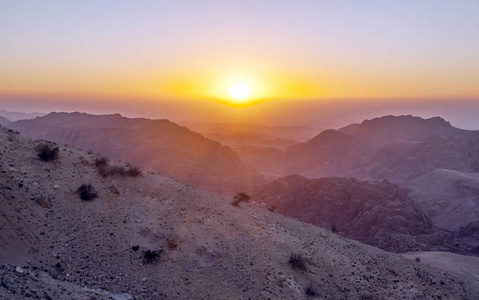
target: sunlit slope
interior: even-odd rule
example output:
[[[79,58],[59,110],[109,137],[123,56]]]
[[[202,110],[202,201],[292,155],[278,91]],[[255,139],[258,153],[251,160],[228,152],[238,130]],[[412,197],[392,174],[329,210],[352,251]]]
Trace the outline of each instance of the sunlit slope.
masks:
[[[116,160],[120,159],[145,168],[152,169],[183,182],[222,192],[238,192],[261,183],[262,179],[251,166],[245,165],[231,149],[167,120],[131,119],[116,115],[91,115],[79,113],[52,113],[44,117],[11,123],[8,127],[18,130],[28,136],[47,139],[60,143],[78,147],[86,151],[91,150]]]

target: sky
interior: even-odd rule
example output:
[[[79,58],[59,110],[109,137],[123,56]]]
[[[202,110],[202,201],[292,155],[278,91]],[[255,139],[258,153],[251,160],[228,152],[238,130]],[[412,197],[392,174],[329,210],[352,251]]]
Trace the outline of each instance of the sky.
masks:
[[[317,118],[327,118],[325,111],[333,111],[341,116],[340,109],[348,109],[348,115],[354,116],[354,110],[362,111],[358,118],[377,113],[394,113],[393,107],[399,111],[428,114],[443,111],[467,126],[476,126],[472,120],[460,120],[472,114],[469,109],[479,102],[479,1],[408,0],[330,1],[297,0],[187,1],[10,1],[0,0],[0,107],[27,111],[68,110],[82,110],[96,112],[121,112],[128,115],[221,121],[276,122],[315,123]],[[240,106],[231,94],[231,86],[238,83],[247,84],[249,97]],[[293,110],[300,116],[287,116]]]

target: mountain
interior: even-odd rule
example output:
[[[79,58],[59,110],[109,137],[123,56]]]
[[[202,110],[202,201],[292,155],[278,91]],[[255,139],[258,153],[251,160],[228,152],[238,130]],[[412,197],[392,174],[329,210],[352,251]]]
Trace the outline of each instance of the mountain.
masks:
[[[31,119],[45,115],[45,114],[40,113],[36,112],[29,113],[19,112],[15,112],[3,110],[0,110],[0,116],[4,117],[11,121],[15,121],[25,119]]]
[[[315,136],[319,130],[318,128],[306,126],[273,126],[253,124],[231,123],[209,123],[187,122],[178,122],[181,124],[197,132],[207,135],[213,134],[223,136],[251,136],[267,140],[282,139],[290,141],[305,141]]]
[[[409,183],[410,195],[424,210],[432,219],[435,224],[442,228],[450,230],[456,230],[470,223],[479,222],[479,173],[462,173],[457,171],[442,169],[437,169],[417,178]]]
[[[0,125],[5,126],[11,122],[11,121],[6,118],[2,116],[0,116]]]
[[[167,120],[134,119],[126,118],[118,114],[112,115],[91,115],[83,113],[52,113],[46,116],[10,123],[9,127],[33,138],[46,139],[99,153],[115,160],[123,160],[144,168],[155,170],[165,175],[179,180],[186,183],[222,192],[238,192],[260,183],[262,179],[251,166],[244,164],[231,149],[190,130]]]
[[[24,137],[11,130],[0,127],[0,188],[0,298],[5,299],[242,299],[306,299],[312,298],[337,299],[370,299],[401,298],[412,299],[441,298],[478,299],[479,293],[478,274],[470,267],[469,273],[453,264],[457,260],[438,258],[422,252],[405,257],[340,237],[330,231],[273,213],[251,202],[236,207],[230,204],[232,197],[192,187],[166,177],[144,171],[137,177],[117,175],[106,177],[99,176],[95,166],[96,156],[71,147]],[[36,152],[44,144],[59,148],[58,158],[48,162],[40,161]],[[98,195],[93,199],[82,201],[77,191],[82,184],[91,184]],[[473,265],[478,263],[477,257],[462,258]],[[115,162],[119,166],[127,166],[123,163]]]
[[[338,130],[326,130],[307,142],[291,146],[278,159],[281,163],[281,168],[260,171],[278,172],[280,175],[299,174],[309,177],[334,176],[349,176],[361,179],[372,179],[381,180],[385,178],[399,182],[412,180],[429,172],[436,169],[448,169],[463,172],[479,172],[479,131],[471,131],[454,128],[446,121],[438,117],[427,119],[410,116],[387,116],[351,125]]]
[[[219,142],[224,145],[226,145],[234,149],[238,147],[245,146],[270,147],[281,149],[284,149],[298,142],[282,138],[273,138],[275,139],[262,138],[261,136],[253,135],[241,134],[237,133],[229,135],[215,134],[203,134],[207,137],[214,140]]]
[[[255,199],[277,213],[319,226],[336,231],[343,236],[393,252],[403,252],[423,250],[454,251],[462,253],[475,254],[468,246],[455,245],[458,239],[453,239],[448,232],[436,228],[422,210],[408,195],[406,190],[386,180],[381,182],[373,181],[362,181],[352,178],[328,177],[317,179],[310,179],[297,175],[291,175],[274,181],[255,193]]]

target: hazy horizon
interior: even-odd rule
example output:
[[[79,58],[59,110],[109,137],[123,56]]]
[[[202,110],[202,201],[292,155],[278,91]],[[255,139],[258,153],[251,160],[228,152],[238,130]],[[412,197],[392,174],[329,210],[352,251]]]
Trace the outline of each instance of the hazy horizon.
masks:
[[[135,106],[122,102],[106,105],[100,102],[95,105],[88,102],[83,104],[63,102],[11,101],[0,101],[0,109],[29,113],[37,112],[46,114],[50,112],[84,112],[94,114],[112,114],[119,113],[126,117],[137,118],[167,119],[180,124],[189,122],[206,123],[238,123],[277,126],[308,126],[320,129],[336,129],[354,123],[359,123],[364,120],[380,117],[386,115],[411,115],[425,118],[442,117],[456,127],[469,130],[479,130],[479,120],[476,113],[479,109],[479,101],[474,99],[449,101],[444,100],[433,102],[426,100],[412,102],[403,100],[397,100],[384,102],[379,99],[367,101],[360,99],[338,102],[334,100],[300,100],[293,101],[285,99],[266,102],[239,108],[233,108],[222,103],[212,103],[199,109],[190,103],[195,100],[170,101],[155,105],[147,103],[136,102]],[[275,105],[279,102],[284,105]]]

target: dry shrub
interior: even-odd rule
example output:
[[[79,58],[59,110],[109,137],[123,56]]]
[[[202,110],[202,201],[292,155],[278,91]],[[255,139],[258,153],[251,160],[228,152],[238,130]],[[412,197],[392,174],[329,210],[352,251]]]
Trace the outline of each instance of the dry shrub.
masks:
[[[127,171],[127,175],[131,177],[138,177],[141,173],[141,169],[137,167],[129,167]]]
[[[289,263],[292,269],[295,269],[305,271],[306,269],[306,264],[304,259],[300,254],[292,253],[290,256],[288,263]]]
[[[97,198],[97,194],[94,188],[91,184],[82,184],[78,189],[77,191],[81,199],[84,200],[88,201]]]
[[[98,156],[100,157],[96,157],[95,161],[95,165],[98,169],[100,167],[107,166],[109,164],[109,160],[108,158],[103,156]]]
[[[233,206],[237,206],[238,207],[241,202],[249,202],[251,198],[252,197],[243,192],[241,192],[234,196],[233,201],[231,203]]]
[[[147,264],[156,263],[159,259],[160,253],[164,250],[162,249],[154,251],[153,250],[149,250],[143,251],[141,257],[140,257],[143,264]]]
[[[58,159],[58,155],[59,149],[58,147],[52,147],[47,144],[39,144],[36,148],[38,157],[43,161],[53,161]]]

